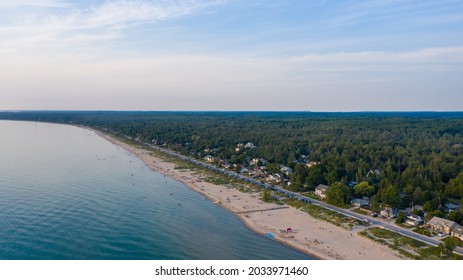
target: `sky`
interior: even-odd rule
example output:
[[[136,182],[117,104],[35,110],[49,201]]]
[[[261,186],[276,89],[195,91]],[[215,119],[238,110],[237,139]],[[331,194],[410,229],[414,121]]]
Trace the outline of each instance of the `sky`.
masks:
[[[104,0],[0,0],[0,110],[123,110],[302,111],[463,111],[463,0],[354,0],[267,0]]]

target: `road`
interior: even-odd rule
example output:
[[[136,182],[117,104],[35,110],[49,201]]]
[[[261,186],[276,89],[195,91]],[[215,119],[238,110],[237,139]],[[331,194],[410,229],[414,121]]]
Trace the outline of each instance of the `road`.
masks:
[[[416,233],[409,229],[402,228],[394,224],[391,224],[383,220],[359,214],[346,209],[340,208],[315,199],[310,198],[297,193],[286,190],[280,187],[264,183],[258,180],[241,175],[234,172],[219,168],[209,164],[171,151],[148,143],[143,143],[148,147],[189,162],[199,165],[203,167],[249,183],[254,184],[263,188],[271,190],[291,198],[297,199],[301,201],[321,207],[355,219],[360,221],[369,223],[371,225],[386,229],[433,246],[438,246],[441,242],[438,240]],[[456,247],[455,252],[463,255],[463,248]]]

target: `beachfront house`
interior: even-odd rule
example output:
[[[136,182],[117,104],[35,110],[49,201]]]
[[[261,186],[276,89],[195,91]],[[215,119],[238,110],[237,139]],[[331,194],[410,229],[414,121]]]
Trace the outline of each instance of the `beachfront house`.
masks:
[[[451,202],[447,203],[446,202],[445,207],[446,211],[449,212],[455,211],[459,209],[460,207],[460,205],[459,204],[449,203]]]
[[[321,184],[315,188],[315,194],[322,198],[326,198],[326,193],[325,195],[327,188],[328,190],[329,186]]]
[[[422,223],[423,223],[423,219],[419,216],[411,213],[407,213],[406,215],[407,221],[406,219],[406,224],[413,226],[416,226]]]
[[[370,205],[370,201],[365,199],[364,199],[355,198],[351,200],[351,202],[354,206],[359,207],[368,207]]]
[[[210,156],[212,155],[206,155],[208,156],[204,157],[204,160],[209,163],[213,163],[215,161],[214,157]]]
[[[460,239],[462,242],[463,240],[463,228],[462,226],[457,224],[457,226],[456,224],[450,232],[450,235],[453,237]]]
[[[427,227],[434,231],[435,232],[443,232],[446,234],[450,234],[451,230],[457,225],[455,222],[442,218],[438,217],[433,217],[431,220],[426,223]]]
[[[383,218],[392,219],[397,217],[398,210],[390,208],[385,208],[387,209],[383,209],[380,213],[380,216]]]

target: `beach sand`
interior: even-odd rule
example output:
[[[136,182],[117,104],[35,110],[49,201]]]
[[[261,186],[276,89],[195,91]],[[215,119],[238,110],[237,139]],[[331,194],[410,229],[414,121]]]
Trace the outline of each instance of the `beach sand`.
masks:
[[[177,180],[193,190],[204,195],[213,202],[221,206],[240,218],[248,228],[260,234],[267,232],[274,234],[274,239],[286,245],[305,253],[321,259],[374,260],[404,259],[401,255],[389,248],[357,235],[356,230],[350,231],[321,220],[316,219],[304,212],[288,206],[262,202],[256,193],[244,193],[230,187],[205,182],[198,177],[195,172],[175,169],[176,165],[165,161],[152,155],[150,151],[130,145],[104,133],[94,131],[99,135],[114,144],[123,148],[132,153],[142,160],[152,169]],[[286,228],[291,228],[293,232],[286,232]]]

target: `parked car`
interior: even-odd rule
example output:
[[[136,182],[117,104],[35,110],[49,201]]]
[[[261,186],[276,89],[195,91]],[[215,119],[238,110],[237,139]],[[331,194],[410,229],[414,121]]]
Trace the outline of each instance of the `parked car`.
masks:
[[[446,235],[444,232],[439,232],[438,235],[440,237],[442,237]]]

